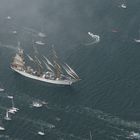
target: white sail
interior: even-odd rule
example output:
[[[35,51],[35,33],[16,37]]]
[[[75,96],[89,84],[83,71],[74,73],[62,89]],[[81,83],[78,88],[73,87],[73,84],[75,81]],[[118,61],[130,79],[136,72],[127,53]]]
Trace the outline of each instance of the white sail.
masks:
[[[44,60],[43,62],[48,70],[52,71],[53,72],[54,72]]]
[[[9,16],[8,16],[5,18],[9,20],[13,18]]]
[[[17,31],[12,31],[13,34],[17,34]]]
[[[21,55],[20,57],[20,54],[16,54],[16,55],[13,59],[13,63],[12,64],[22,67],[23,67],[25,63]],[[22,52],[20,52],[21,54],[22,56]]]
[[[65,63],[65,64],[74,75],[79,79],[79,77],[76,73],[69,65]]]
[[[55,66],[49,61],[47,57],[43,56],[47,62],[47,63],[53,67]]]
[[[15,55],[14,60],[20,61],[23,62],[23,59],[21,57],[21,55],[20,57],[17,53],[16,56]]]
[[[41,131],[38,131],[38,134],[43,136],[44,134],[45,136],[45,133]]]
[[[126,4],[123,3],[122,5],[121,3],[121,7],[125,9],[126,8],[127,8]]]
[[[26,54],[30,61],[34,61],[32,57],[30,55]]]
[[[68,75],[75,79],[77,78],[70,72],[72,71],[69,71],[66,67],[62,65],[62,66]]]
[[[37,58],[39,57],[35,56],[37,64],[43,69],[43,68],[41,61]]]

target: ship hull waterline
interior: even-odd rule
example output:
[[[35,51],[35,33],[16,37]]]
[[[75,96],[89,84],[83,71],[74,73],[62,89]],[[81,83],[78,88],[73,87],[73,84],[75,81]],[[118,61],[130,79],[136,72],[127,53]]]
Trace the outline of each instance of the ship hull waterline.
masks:
[[[12,67],[11,68],[12,70],[21,75],[28,78],[33,79],[37,81],[45,82],[50,84],[63,85],[70,85],[76,81],[70,80],[54,80],[46,79],[36,76],[33,75],[25,72],[23,71],[18,70]]]

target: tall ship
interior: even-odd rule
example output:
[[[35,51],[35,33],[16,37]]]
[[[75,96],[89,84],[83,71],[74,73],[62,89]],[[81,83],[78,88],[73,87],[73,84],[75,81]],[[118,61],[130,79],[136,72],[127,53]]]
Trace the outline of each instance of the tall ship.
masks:
[[[70,85],[80,80],[79,76],[76,73],[68,64],[64,63],[59,63],[58,57],[57,56],[55,50],[53,50],[53,58],[52,63],[46,56],[42,56],[42,59],[39,59],[36,55],[33,57],[32,57],[29,55],[24,53],[24,50],[20,48],[18,48],[18,52],[16,54],[13,58],[13,60],[11,64],[11,69],[21,75],[28,78],[35,80],[52,84],[61,85]],[[33,66],[29,65],[25,62],[25,56],[28,57],[29,60],[33,62]],[[35,68],[34,66],[35,64]]]

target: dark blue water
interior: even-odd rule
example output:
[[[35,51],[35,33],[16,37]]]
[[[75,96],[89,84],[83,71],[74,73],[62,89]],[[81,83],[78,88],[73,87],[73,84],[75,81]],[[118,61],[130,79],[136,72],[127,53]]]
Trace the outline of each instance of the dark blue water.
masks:
[[[2,0],[0,4],[0,80],[6,91],[0,94],[0,125],[5,126],[5,131],[0,131],[0,139],[5,140],[90,140],[90,132],[94,140],[117,140],[138,139],[138,137],[130,136],[131,132],[140,133],[140,101],[140,85],[140,44],[135,42],[134,39],[139,39],[140,21],[140,0],[129,0],[125,1],[117,0],[80,0],[76,1],[52,0],[27,0],[23,1],[15,0]],[[78,74],[82,80],[74,84],[70,87],[61,87],[37,82],[23,77],[13,72],[10,68],[10,64],[14,55],[17,51],[17,42],[20,41],[22,47],[27,54],[32,54],[33,50],[32,45],[34,40],[41,40],[47,44],[43,46],[35,46],[42,55],[51,56],[51,46],[54,45],[56,51],[61,60],[68,63]],[[7,95],[13,95],[15,106],[20,109],[16,114],[12,115],[12,120],[8,121],[4,120],[6,109],[10,107],[11,102]],[[44,101],[49,104],[39,108],[32,108],[31,103],[36,100]],[[100,42],[86,45],[96,40],[88,36],[88,31],[100,36]],[[47,37],[43,38],[38,36],[39,31],[45,33]],[[44,128],[45,135],[41,136],[36,133]],[[127,9],[119,7],[123,3],[127,5]],[[12,31],[17,31],[16,35]],[[7,18],[10,15],[11,19]]]

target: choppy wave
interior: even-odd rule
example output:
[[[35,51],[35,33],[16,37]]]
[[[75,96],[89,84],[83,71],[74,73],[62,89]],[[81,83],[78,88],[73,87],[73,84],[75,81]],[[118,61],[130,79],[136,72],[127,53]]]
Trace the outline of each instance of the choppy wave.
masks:
[[[88,107],[80,106],[69,106],[63,107],[50,103],[46,106],[46,109],[49,109],[53,111],[53,110],[56,111],[62,111],[66,113],[68,112],[71,113],[75,113],[82,114],[86,116],[88,116],[99,119],[100,120],[104,121],[117,126],[120,126],[128,128],[136,129],[140,130],[140,124],[139,122],[131,121],[127,121],[115,116],[113,116],[110,114],[104,112],[100,110],[94,109]],[[34,100],[38,100],[40,99],[33,98],[27,95],[22,94],[24,95],[20,96],[15,95],[15,98],[21,102],[21,101],[24,102],[24,105],[28,105],[29,108],[30,106],[30,105]],[[39,102],[45,102],[43,101],[39,100],[41,101]]]
[[[78,117],[82,116],[86,118],[90,118],[94,120],[99,120],[99,122],[102,121],[107,123],[107,127],[112,128],[112,130],[116,130],[120,132],[118,133],[110,134],[110,138],[113,139],[127,138],[128,139],[136,138],[136,136],[132,136],[131,133],[131,132],[135,130],[139,131],[140,129],[140,124],[139,122],[131,121],[127,121],[120,118],[112,115],[108,113],[103,112],[103,111],[87,107],[81,106],[67,106],[63,107],[50,103],[46,106],[46,109],[48,109],[52,111],[60,111],[65,113],[76,114],[80,116]],[[52,123],[47,122],[40,119],[34,119],[30,118],[27,114],[27,116],[21,113],[20,115],[16,114],[18,115],[13,116],[13,119],[23,120],[26,124],[37,127],[35,128],[40,128],[40,126],[42,126],[44,127],[46,132],[56,136],[63,139],[71,138],[72,139],[86,140],[86,138],[83,138],[74,134],[65,133],[58,129],[55,123],[55,125]],[[35,98],[33,98],[27,95],[23,95],[25,94],[21,95],[23,96],[17,95],[14,96],[16,100],[20,101],[21,105],[23,104],[26,108],[23,110],[25,110],[30,107],[30,103],[35,100],[37,99]],[[0,106],[0,109],[5,110],[6,110],[6,107],[2,106]],[[61,119],[59,118],[57,122],[60,122],[61,124]],[[35,131],[31,132],[31,133],[35,134]],[[56,121],[57,116],[56,118],[52,121]],[[6,97],[5,94],[3,97]],[[2,97],[2,95],[0,96]],[[24,116],[21,116],[22,115]]]

